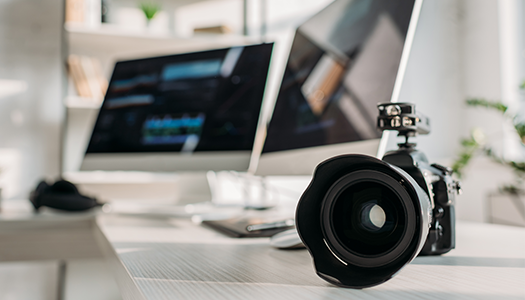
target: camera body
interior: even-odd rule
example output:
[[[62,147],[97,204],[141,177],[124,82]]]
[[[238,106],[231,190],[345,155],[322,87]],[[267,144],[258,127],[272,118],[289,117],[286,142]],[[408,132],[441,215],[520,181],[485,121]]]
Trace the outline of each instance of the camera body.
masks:
[[[448,168],[437,164],[430,164],[424,154],[412,148],[402,148],[398,150],[389,152],[382,158],[383,161],[400,168],[413,178],[429,197],[432,210],[429,232],[425,243],[419,255],[433,255],[444,254],[455,248],[455,198],[459,188],[458,182],[453,180],[451,176],[452,171]]]
[[[296,227],[301,239],[313,258],[317,274],[326,281],[342,287],[363,288],[378,285],[390,279],[418,255],[436,255],[448,252],[455,247],[455,197],[460,189],[459,183],[452,179],[450,169],[437,164],[430,164],[424,154],[415,149],[415,144],[408,142],[409,137],[430,132],[429,119],[416,112],[414,104],[402,103],[379,104],[378,130],[395,130],[406,139],[397,150],[388,152],[381,160],[370,156],[351,154],[334,157],[324,161],[317,166],[310,184],[301,197],[296,212]]]
[[[430,134],[430,120],[421,113],[416,112],[415,105],[410,103],[385,103],[378,105],[379,114],[377,127],[380,131],[393,130],[398,131],[398,135],[407,137],[405,143],[398,144],[399,150],[387,152],[382,160],[390,164],[397,166],[410,175],[427,194],[431,202],[432,214],[429,233],[420,255],[436,255],[446,253],[455,248],[455,197],[461,190],[459,182],[452,179],[452,170],[439,164],[429,164],[425,154],[415,149],[416,144],[409,143],[407,138],[421,134]]]

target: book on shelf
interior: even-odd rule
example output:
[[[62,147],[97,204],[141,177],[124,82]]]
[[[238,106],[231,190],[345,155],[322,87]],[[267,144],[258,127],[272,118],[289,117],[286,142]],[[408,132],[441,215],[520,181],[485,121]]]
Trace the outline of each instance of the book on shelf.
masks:
[[[233,32],[231,28],[226,25],[219,25],[215,26],[203,27],[198,27],[193,29],[193,32],[197,34],[230,34]]]
[[[102,101],[108,86],[108,82],[103,75],[99,59],[86,56],[74,55],[70,55],[68,58],[68,71],[77,91],[78,95],[83,98],[88,98],[98,102]]]
[[[65,22],[68,23],[82,23],[84,20],[84,0],[66,0],[65,3]]]
[[[101,0],[65,0],[65,22],[69,24],[73,23],[83,25],[89,27],[95,27],[100,25],[102,19]]]

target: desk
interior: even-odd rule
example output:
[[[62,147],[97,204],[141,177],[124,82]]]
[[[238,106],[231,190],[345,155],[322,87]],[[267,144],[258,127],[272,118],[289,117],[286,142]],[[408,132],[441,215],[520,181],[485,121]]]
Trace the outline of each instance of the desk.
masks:
[[[313,269],[311,259],[306,250],[278,250],[270,247],[267,239],[235,239],[226,237],[212,230],[182,219],[157,219],[98,214],[77,215],[80,223],[64,216],[60,216],[61,222],[73,222],[84,235],[88,227],[93,235],[87,239],[96,243],[113,270],[120,288],[123,299],[383,299],[525,299],[525,228],[509,227],[499,225],[459,222],[457,226],[457,249],[443,256],[417,258],[394,278],[383,285],[363,290],[353,290],[334,287],[317,277]],[[16,226],[13,219],[0,221],[0,233],[5,239],[17,232],[16,227],[21,225],[24,231],[36,223],[42,229],[42,221],[54,219],[47,215],[36,222],[29,217],[23,217]],[[96,250],[82,255],[98,255]],[[85,226],[86,219],[90,219],[91,225]],[[0,249],[7,250],[3,242]],[[31,257],[30,253],[25,253],[25,258]],[[63,255],[72,255],[70,250]],[[64,243],[60,247],[70,247]]]
[[[267,239],[235,239],[226,237],[216,232],[185,220],[153,220],[108,216],[99,216],[96,221],[98,230],[98,240],[106,257],[111,260],[124,299],[336,299],[525,299],[525,229],[488,224],[460,222],[457,227],[457,248],[446,255],[434,257],[419,257],[388,282],[377,287],[363,290],[353,290],[334,287],[323,281],[315,273],[307,250],[278,250],[270,247]]]

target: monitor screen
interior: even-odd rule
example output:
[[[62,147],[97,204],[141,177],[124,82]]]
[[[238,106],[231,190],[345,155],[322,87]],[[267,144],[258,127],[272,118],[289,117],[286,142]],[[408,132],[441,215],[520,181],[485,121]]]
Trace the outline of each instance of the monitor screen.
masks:
[[[296,32],[276,103],[267,131],[267,136],[262,153],[266,153],[303,148],[377,139],[381,136],[376,127],[377,103],[390,101],[393,91],[415,0],[337,0],[300,26]]]
[[[101,107],[87,150],[87,154],[118,153],[175,152],[180,153],[216,152],[252,150],[257,125],[264,91],[273,44],[261,44],[206,51],[119,62],[115,66],[104,101]]]

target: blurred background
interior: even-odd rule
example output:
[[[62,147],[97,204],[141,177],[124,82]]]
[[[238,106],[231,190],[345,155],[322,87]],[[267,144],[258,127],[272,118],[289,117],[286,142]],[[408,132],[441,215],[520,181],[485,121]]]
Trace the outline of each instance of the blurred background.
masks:
[[[184,52],[268,41],[277,42],[271,72],[278,74],[286,59],[295,28],[310,16],[329,4],[331,0],[217,0],[209,1],[187,0],[102,0],[41,0],[1,0],[0,5],[0,184],[3,199],[24,199],[40,178],[56,179],[62,173],[78,181],[95,179],[77,173],[115,60]],[[523,145],[517,139],[511,122],[495,110],[469,107],[465,101],[472,98],[500,101],[522,114],[524,92],[519,88],[525,77],[525,46],[524,0],[426,0],[423,5],[400,97],[400,101],[413,102],[432,119],[432,134],[419,138],[420,149],[426,153],[431,161],[451,165],[457,160],[463,150],[461,140],[469,137],[473,128],[480,128],[495,149],[507,157],[521,159]],[[501,185],[514,180],[514,172],[482,155],[474,155],[464,172],[463,181],[464,193],[457,203],[458,219],[487,222],[490,216],[486,200],[489,194],[496,192]],[[88,68],[91,87],[79,89],[74,74],[76,68]],[[156,181],[148,174],[135,175],[128,178],[111,180],[146,182]],[[269,99],[276,95],[280,78],[270,79]],[[395,148],[396,137],[390,136],[388,148]],[[273,107],[268,100],[264,106],[267,115]]]
[[[133,172],[112,174],[78,172],[114,63],[118,60],[170,54],[264,42],[276,42],[269,82],[268,99],[276,98],[284,66],[296,27],[333,1],[324,0],[0,0],[0,187],[2,200],[27,203],[29,193],[41,179],[55,180],[61,176],[71,180],[88,192],[114,198],[145,198],[154,190],[168,198],[177,193],[177,178],[171,174],[156,174]],[[431,119],[432,133],[418,138],[419,149],[426,153],[430,161],[452,166],[461,171],[463,194],[457,201],[457,218],[461,220],[498,223],[525,226],[525,198],[519,189],[525,169],[524,146],[525,126],[521,127],[525,114],[525,0],[424,0],[399,99],[403,102],[412,102]],[[20,265],[16,268],[5,264],[0,269],[0,292],[18,274],[50,274],[56,271],[54,265]],[[100,261],[74,263],[71,268],[73,276],[76,268],[96,279],[101,286],[109,284]],[[309,180],[308,176],[288,178],[273,178],[277,186],[295,187],[295,193],[288,193],[295,201]],[[387,148],[394,149],[399,141],[394,135],[388,135]],[[264,115],[268,116],[272,110],[273,101],[265,101]],[[5,294],[6,299],[32,299],[31,296]],[[117,289],[109,285],[105,297]],[[67,293],[83,294],[80,287]],[[82,83],[78,76],[87,76],[87,83]],[[500,106],[488,104],[484,101],[497,102]],[[83,298],[69,295],[72,300]]]

